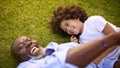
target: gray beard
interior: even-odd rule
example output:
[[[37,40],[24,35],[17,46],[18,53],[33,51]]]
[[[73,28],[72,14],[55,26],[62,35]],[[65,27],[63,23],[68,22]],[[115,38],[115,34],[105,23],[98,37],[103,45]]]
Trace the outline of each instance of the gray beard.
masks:
[[[31,58],[36,59],[40,59],[46,56],[45,51],[43,51],[43,53],[37,56],[35,56],[27,55]]]

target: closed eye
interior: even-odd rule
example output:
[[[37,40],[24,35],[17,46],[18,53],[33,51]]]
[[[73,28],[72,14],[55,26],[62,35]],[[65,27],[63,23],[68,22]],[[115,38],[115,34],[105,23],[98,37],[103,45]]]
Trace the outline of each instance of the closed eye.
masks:
[[[19,51],[20,50],[24,48],[24,44],[22,43],[21,43],[17,46],[19,46],[17,50]]]
[[[69,25],[66,21],[64,31],[67,32],[67,29]]]

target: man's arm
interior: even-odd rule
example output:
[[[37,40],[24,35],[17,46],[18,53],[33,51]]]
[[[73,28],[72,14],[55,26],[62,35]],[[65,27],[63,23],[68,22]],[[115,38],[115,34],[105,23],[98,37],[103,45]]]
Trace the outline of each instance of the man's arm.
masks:
[[[69,63],[73,64],[82,68],[83,68],[96,58],[105,51],[108,50],[106,48],[106,44],[108,49],[109,48],[116,44],[120,43],[120,32],[118,33],[114,33],[113,35],[113,33],[106,36],[100,40],[95,40],[91,42],[85,44],[84,43],[82,47],[82,45],[71,49],[69,50],[67,55],[66,62]],[[105,44],[102,43],[105,42]]]
[[[117,48],[117,45],[116,45],[114,46],[113,46],[109,48],[99,56],[93,61],[97,66],[99,62],[106,56],[110,53],[115,49]],[[114,29],[107,23],[105,27],[102,32],[104,33],[102,34],[109,35],[111,33],[116,33]]]

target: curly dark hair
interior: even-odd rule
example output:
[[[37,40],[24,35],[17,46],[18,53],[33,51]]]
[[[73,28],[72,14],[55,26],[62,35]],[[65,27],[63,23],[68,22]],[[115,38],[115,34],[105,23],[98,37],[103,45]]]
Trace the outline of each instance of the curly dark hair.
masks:
[[[78,19],[79,17],[79,20],[83,22],[84,24],[84,22],[88,17],[86,12],[85,11],[85,10],[78,6],[74,5],[70,6],[64,6],[66,7],[59,6],[55,11],[54,9],[53,15],[50,22],[51,27],[54,32],[59,34],[63,36],[71,36],[69,35],[60,28],[60,23],[64,20],[74,19]]]

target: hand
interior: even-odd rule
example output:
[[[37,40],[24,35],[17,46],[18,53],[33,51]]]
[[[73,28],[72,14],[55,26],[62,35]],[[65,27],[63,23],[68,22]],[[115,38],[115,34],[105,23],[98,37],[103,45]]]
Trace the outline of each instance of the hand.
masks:
[[[73,36],[71,36],[70,39],[71,42],[75,42],[78,43],[78,41],[77,37]]]

